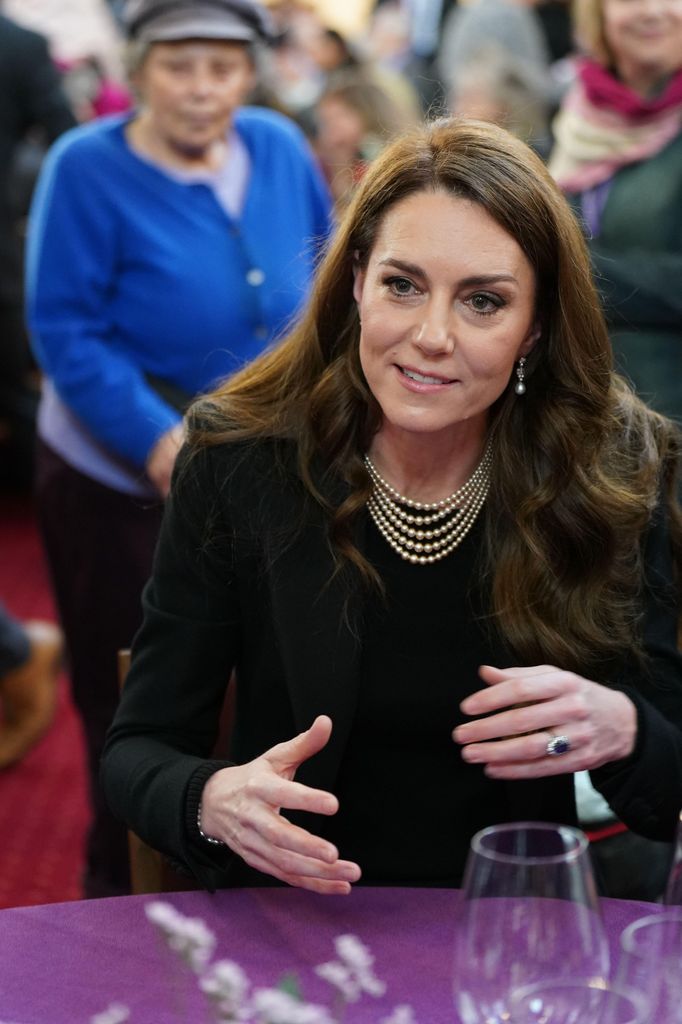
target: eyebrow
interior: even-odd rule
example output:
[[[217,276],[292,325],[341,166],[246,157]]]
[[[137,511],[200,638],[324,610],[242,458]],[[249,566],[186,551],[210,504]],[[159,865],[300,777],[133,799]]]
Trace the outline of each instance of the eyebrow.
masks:
[[[459,283],[465,286],[470,286],[492,284],[503,282],[518,284],[518,280],[514,275],[505,273],[473,275],[464,279]],[[379,262],[379,266],[392,266],[414,276],[425,276],[423,270],[418,266],[409,262],[397,259],[388,258]]]

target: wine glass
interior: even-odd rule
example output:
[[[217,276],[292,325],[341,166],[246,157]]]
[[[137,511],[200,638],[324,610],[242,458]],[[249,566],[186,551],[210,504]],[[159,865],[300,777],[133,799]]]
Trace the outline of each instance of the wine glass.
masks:
[[[613,985],[606,987],[568,979],[557,979],[551,978],[515,989],[510,996],[510,1024],[647,1024],[650,1012],[650,1004],[644,993],[631,988]]]
[[[667,882],[664,898],[665,905],[682,905],[682,814],[681,812],[677,830],[677,834],[673,857]]]
[[[488,827],[473,837],[463,880],[462,900],[458,908],[456,932],[454,986],[456,1004],[463,1024],[505,1024],[509,1019],[510,993],[522,986],[551,978],[603,986],[608,975],[609,955],[588,849],[588,840],[582,831],[568,826],[533,822],[521,822]]]
[[[651,1005],[651,1022],[664,1021],[668,1024],[682,1024],[682,908],[674,907],[637,919],[625,928],[621,935],[619,960],[616,972],[617,983],[645,992]]]

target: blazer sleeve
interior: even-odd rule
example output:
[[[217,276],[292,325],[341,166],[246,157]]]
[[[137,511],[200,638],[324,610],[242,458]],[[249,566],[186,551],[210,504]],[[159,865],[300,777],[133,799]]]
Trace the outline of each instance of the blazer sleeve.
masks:
[[[127,823],[140,837],[194,875],[207,889],[223,882],[231,851],[197,840],[198,832],[187,824],[187,808],[191,802],[196,810],[204,782],[213,772],[232,763],[210,758],[217,737],[221,708],[240,646],[241,618],[234,568],[232,531],[228,519],[225,482],[216,481],[214,450],[206,449],[191,454],[184,448],[178,459],[171,493],[166,506],[152,577],[143,594],[144,622],[133,644],[131,666],[118,709],[104,748],[101,773],[104,791],[113,812]]]
[[[644,578],[643,645],[647,661],[641,666],[631,665],[614,684],[634,701],[638,718],[638,735],[635,750],[627,759],[605,765],[590,773],[593,784],[607,800],[616,815],[634,831],[654,839],[667,840],[673,839],[682,804],[682,657],[677,645],[677,633],[680,614],[679,590],[674,577],[669,529],[664,512],[658,507],[644,545]]]

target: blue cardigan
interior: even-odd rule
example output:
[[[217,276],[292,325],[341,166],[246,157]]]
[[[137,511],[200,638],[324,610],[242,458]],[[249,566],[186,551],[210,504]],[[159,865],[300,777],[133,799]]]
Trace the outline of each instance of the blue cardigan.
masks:
[[[36,358],[61,398],[97,441],[110,451],[141,468],[158,437],[180,420],[179,413],[149,386],[147,374],[192,394],[204,391],[262,351],[265,345],[284,331],[306,296],[317,256],[331,229],[331,209],[327,190],[299,128],[281,116],[265,109],[245,108],[238,111],[233,124],[246,146],[252,167],[241,219],[232,222],[208,185],[180,183],[135,155],[124,138],[127,116],[100,121],[65,134],[50,151],[40,177],[30,218],[27,263],[28,318]]]

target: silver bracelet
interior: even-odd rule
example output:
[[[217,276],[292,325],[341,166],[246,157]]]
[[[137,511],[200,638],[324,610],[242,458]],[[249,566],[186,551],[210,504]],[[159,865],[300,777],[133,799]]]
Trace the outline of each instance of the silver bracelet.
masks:
[[[210,836],[204,833],[201,827],[201,817],[202,807],[200,802],[198,807],[197,820],[197,825],[199,834],[204,840],[213,845],[222,846],[226,846],[227,844],[220,840]]]

